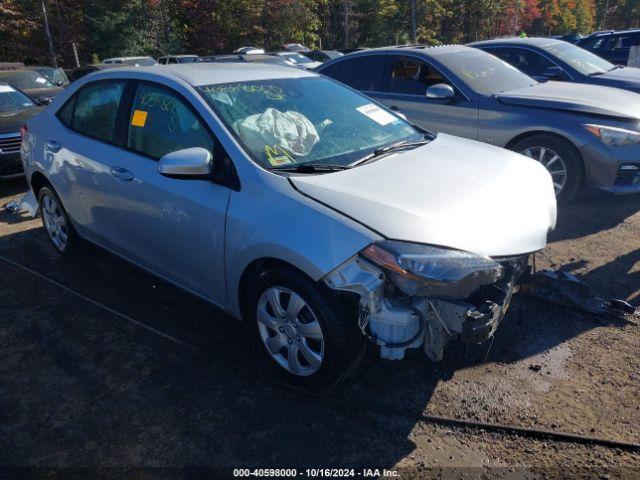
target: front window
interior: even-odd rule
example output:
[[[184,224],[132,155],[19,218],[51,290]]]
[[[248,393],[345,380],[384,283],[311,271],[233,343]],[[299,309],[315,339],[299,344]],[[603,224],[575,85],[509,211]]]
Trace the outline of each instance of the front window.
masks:
[[[238,138],[249,155],[259,164],[265,168],[277,167],[282,165],[347,166],[372,153],[378,148],[404,141],[411,142],[421,140],[424,135],[411,125],[365,97],[327,78],[314,77],[298,79],[278,79],[210,85],[199,87],[200,92],[227,126]]]
[[[0,85],[0,112],[3,112],[33,107],[35,106],[34,102],[27,97],[27,96],[7,85]]]
[[[34,71],[28,70],[19,70],[17,71],[10,71],[0,72],[0,81],[9,83],[17,88],[24,89],[34,89],[51,88],[55,86],[42,75]]]
[[[494,94],[523,88],[537,84],[535,80],[504,61],[484,51],[471,49],[437,55],[437,59],[471,89],[479,94]]]
[[[392,56],[389,84],[389,91],[393,93],[410,94],[424,96],[428,87],[437,84],[444,83],[449,84],[439,71],[433,67],[412,57]]]
[[[603,73],[613,69],[614,65],[602,58],[584,49],[565,42],[565,43],[550,44],[542,49],[569,65],[583,75],[590,75]]]

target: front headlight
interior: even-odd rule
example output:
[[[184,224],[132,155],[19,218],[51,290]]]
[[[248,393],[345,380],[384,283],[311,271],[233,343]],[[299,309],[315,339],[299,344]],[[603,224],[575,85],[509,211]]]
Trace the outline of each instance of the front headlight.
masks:
[[[640,144],[640,132],[625,129],[616,127],[605,126],[590,124],[584,124],[583,126],[591,133],[600,139],[604,143],[611,146],[619,146],[633,144]]]
[[[434,296],[452,298],[466,298],[480,286],[496,282],[503,274],[503,267],[493,259],[468,252],[418,244],[396,241],[381,241],[368,246],[361,253],[364,257],[387,270],[396,286],[406,295]]]

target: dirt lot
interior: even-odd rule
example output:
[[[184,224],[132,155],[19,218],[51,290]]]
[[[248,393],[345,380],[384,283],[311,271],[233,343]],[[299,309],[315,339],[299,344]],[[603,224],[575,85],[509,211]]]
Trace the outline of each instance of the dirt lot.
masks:
[[[229,369],[0,260],[0,465],[48,467],[342,467],[396,468],[401,475],[443,478],[571,478],[639,478],[640,453],[503,435],[470,429],[450,429],[397,416],[376,415],[315,400]],[[434,365],[419,351],[398,363],[372,361],[353,384],[339,390],[338,395],[382,408],[578,433],[640,443],[640,320],[615,321],[589,316],[527,299],[516,299],[490,348],[449,349],[442,364]],[[96,248],[88,247],[74,259],[61,259],[49,245],[39,220],[0,212],[0,254],[49,277],[121,313],[254,371],[270,373],[235,322],[214,308]],[[582,276],[603,294],[640,302],[640,196],[619,198],[601,195],[584,199],[560,211],[559,226],[538,261],[538,267],[561,267]],[[0,184],[0,207],[26,190],[23,181]]]

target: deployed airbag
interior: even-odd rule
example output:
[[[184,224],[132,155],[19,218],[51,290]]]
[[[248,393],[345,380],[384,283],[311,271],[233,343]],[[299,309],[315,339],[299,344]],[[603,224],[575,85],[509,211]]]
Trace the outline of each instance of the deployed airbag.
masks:
[[[310,153],[319,140],[319,135],[313,123],[305,116],[299,112],[291,111],[282,112],[274,108],[268,108],[263,113],[251,115],[235,123],[234,129],[251,150],[259,150],[270,147],[280,146],[296,156],[304,156]]]

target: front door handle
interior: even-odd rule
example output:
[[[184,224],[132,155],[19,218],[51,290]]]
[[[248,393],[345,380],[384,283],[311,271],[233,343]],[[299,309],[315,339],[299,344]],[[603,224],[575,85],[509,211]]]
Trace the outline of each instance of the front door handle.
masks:
[[[123,181],[128,182],[132,181],[135,177],[134,176],[131,172],[121,167],[115,166],[110,168],[110,172],[111,170],[111,175],[118,179],[119,180]]]
[[[45,144],[45,148],[47,152],[55,153],[59,152],[61,148],[62,148],[60,143],[54,140],[47,140]]]

